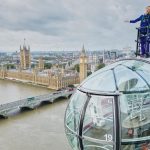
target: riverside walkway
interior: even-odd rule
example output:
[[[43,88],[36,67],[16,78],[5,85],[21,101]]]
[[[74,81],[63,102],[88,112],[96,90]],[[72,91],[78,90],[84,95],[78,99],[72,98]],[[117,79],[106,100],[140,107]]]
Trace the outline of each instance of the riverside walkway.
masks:
[[[44,102],[48,102],[52,103],[57,99],[61,97],[63,97],[67,98],[71,95],[73,94],[74,90],[70,91],[68,90],[64,90],[62,91],[58,91],[48,94],[32,97],[24,99],[19,100],[12,102],[4,104],[1,104],[0,107],[0,117],[2,118],[6,118],[8,117],[8,113],[11,111],[20,108],[18,109],[22,109],[26,108],[29,109],[33,109],[41,103]]]

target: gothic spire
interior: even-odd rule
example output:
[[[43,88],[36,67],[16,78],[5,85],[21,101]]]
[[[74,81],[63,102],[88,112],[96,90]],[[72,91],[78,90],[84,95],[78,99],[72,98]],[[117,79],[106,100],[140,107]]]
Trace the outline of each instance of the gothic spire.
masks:
[[[24,37],[24,42],[23,49],[26,49],[26,39]]]
[[[82,54],[86,54],[85,53],[84,43],[82,49]]]
[[[81,56],[85,56],[86,54],[84,46],[84,43],[83,45],[81,53]]]

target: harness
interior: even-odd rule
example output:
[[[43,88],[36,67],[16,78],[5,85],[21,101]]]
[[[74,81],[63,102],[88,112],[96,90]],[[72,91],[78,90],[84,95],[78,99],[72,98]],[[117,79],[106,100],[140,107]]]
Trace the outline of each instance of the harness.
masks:
[[[148,34],[150,29],[150,14],[146,15],[143,15],[143,16],[141,20],[141,24],[140,33],[145,35],[146,34]],[[149,35],[147,35],[147,36],[148,36]]]
[[[148,15],[143,15],[142,19],[140,20],[143,22],[148,22],[149,20],[149,15],[150,17],[149,13]]]
[[[136,56],[139,55],[140,55],[141,48],[140,44],[141,46],[141,40],[146,40],[147,43],[150,43],[150,14],[147,15],[143,15],[142,19],[141,20],[141,27],[136,29],[138,30],[138,31],[136,43],[137,43],[136,46],[136,54],[135,52]]]

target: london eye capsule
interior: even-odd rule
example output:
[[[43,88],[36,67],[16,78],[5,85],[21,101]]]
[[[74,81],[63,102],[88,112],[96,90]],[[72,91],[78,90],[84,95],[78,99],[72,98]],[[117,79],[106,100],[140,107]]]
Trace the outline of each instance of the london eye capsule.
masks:
[[[101,69],[94,73],[85,80],[80,85],[72,96],[66,110],[65,117],[65,131],[69,142],[73,150],[146,150],[150,149],[150,62],[144,60],[138,59],[130,59],[118,61]]]

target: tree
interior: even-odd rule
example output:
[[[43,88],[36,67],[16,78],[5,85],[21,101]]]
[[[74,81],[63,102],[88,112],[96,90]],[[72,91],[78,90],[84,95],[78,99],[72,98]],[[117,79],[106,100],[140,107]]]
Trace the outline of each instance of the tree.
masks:
[[[73,69],[73,70],[77,70],[78,73],[80,71],[79,64],[76,64]]]
[[[72,85],[68,85],[68,87],[72,88],[76,87],[75,86],[71,84]]]
[[[7,69],[15,69],[15,65],[13,64],[6,64]]]
[[[90,72],[87,72],[87,76],[91,75],[92,74],[91,70]]]
[[[52,65],[51,63],[45,63],[44,66],[45,69],[51,69]]]
[[[97,65],[96,70],[98,70],[106,66],[105,65],[104,63],[100,63],[99,65],[98,63],[98,67]]]
[[[35,68],[35,64],[31,64],[31,68]]]

